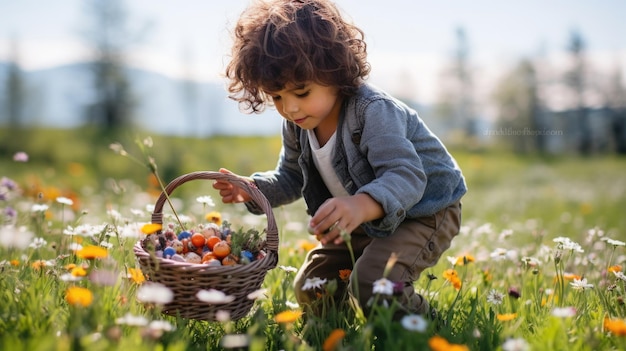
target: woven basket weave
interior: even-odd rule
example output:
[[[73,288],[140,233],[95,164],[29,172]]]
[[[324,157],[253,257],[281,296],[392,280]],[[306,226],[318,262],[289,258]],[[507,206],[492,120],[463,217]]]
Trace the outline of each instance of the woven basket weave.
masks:
[[[172,302],[164,306],[163,313],[190,319],[215,321],[215,315],[217,311],[229,311],[231,320],[237,320],[248,314],[254,304],[254,300],[247,298],[248,294],[261,288],[267,271],[275,267],[278,261],[278,250],[279,242],[277,225],[270,204],[263,194],[253,184],[235,175],[216,172],[202,171],[183,175],[173,180],[166,186],[165,191],[168,195],[179,186],[191,180],[226,180],[238,186],[247,192],[255,203],[263,210],[267,218],[266,236],[264,246],[266,256],[250,263],[227,266],[210,267],[204,264],[198,264],[174,261],[157,257],[143,248],[140,241],[135,244],[134,251],[143,272],[149,281],[161,283],[171,289],[174,293],[174,298]],[[199,290],[214,289],[235,297],[234,301],[226,304],[211,304],[198,300],[196,295]],[[163,224],[162,210],[167,198],[162,192],[155,205],[152,215],[152,223]]]

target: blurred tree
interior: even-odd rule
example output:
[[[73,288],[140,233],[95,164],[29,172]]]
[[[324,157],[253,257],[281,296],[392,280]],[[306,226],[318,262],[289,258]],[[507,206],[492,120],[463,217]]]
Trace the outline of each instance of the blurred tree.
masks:
[[[25,108],[25,96],[26,92],[24,75],[20,65],[20,58],[17,39],[13,38],[11,43],[10,54],[10,60],[8,64],[8,71],[6,83],[6,103],[5,103],[7,120],[8,124],[11,129],[19,129],[21,126],[23,121]]]
[[[503,131],[511,130],[515,133],[501,133],[506,143],[510,144],[516,153],[528,153],[532,152],[545,153],[546,149],[546,143],[545,136],[538,132],[545,128],[545,122],[542,117],[544,109],[538,95],[538,82],[536,70],[531,60],[524,59],[508,74],[498,83],[493,97],[498,108],[498,125]]]
[[[570,33],[569,43],[567,48],[571,59],[571,67],[565,74],[565,83],[572,92],[573,100],[573,114],[577,143],[577,149],[580,154],[587,155],[591,153],[592,149],[592,133],[589,118],[589,112],[584,98],[587,85],[585,76],[587,73],[587,65],[585,57],[585,43],[581,34],[575,30]]]
[[[611,118],[610,127],[610,134],[616,152],[622,155],[626,154],[626,89],[623,84],[623,77],[621,71],[621,65],[618,64],[611,75],[607,86],[605,92],[606,103],[610,111]]]
[[[94,59],[93,63],[90,67],[94,75],[94,101],[86,112],[88,122],[100,128],[104,135],[114,135],[124,129],[132,127],[132,118],[135,101],[132,95],[130,82],[125,65],[125,52],[135,36],[131,35],[127,25],[127,15],[121,0],[91,0],[85,4],[88,14],[93,21],[85,33],[85,39],[92,48]]]
[[[446,127],[452,134],[451,139],[455,139],[454,134],[461,133],[463,138],[475,138],[478,134],[478,122],[476,117],[473,80],[472,71],[469,54],[470,52],[467,37],[464,29],[459,26],[456,31],[457,46],[454,53],[454,57],[452,62],[448,69],[443,73],[441,82],[442,84],[441,92],[437,102],[435,112],[441,119],[445,121]]]

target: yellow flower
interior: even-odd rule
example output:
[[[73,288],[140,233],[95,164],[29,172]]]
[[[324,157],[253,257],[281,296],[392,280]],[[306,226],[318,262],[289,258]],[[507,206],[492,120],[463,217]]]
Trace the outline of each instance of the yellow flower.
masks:
[[[142,284],[145,280],[145,278],[141,269],[133,268],[129,268],[129,272],[128,276],[131,280],[137,284]]]
[[[306,240],[302,240],[299,244],[300,249],[301,249],[306,252],[310,251],[311,250],[317,246],[317,242],[314,242]]]
[[[299,311],[298,311],[289,310],[278,313],[274,318],[277,323],[292,323],[296,321],[301,316],[303,312]]]
[[[626,336],[626,321],[621,319],[611,319],[605,316],[603,325],[605,330],[606,330],[617,336]]]
[[[509,313],[505,314],[497,314],[497,316],[496,316],[499,321],[509,321],[514,319],[518,316],[517,315],[516,313]]]
[[[66,265],[65,268],[66,269],[71,272],[76,266],[77,268],[77,265],[73,263],[70,263]]]
[[[20,260],[14,259],[10,261],[10,264],[13,266],[19,266],[20,262],[18,261]]]
[[[36,260],[38,261],[34,261],[31,265],[32,268],[36,270],[42,269],[44,267],[48,266],[48,262],[44,260]]]
[[[336,349],[342,339],[345,337],[346,333],[343,329],[334,329],[329,335],[323,344],[323,351],[331,351]]]
[[[142,233],[143,233],[147,235],[155,233],[162,230],[162,224],[153,223],[150,223],[143,225],[141,229]]]
[[[82,267],[80,266],[76,266],[78,267],[74,267],[71,271],[71,275],[74,276],[79,277],[83,277],[87,275],[87,274],[86,270]]]
[[[69,287],[66,291],[65,299],[70,305],[88,307],[93,301],[93,296],[92,292],[88,289],[80,287]]]
[[[466,345],[458,344],[453,344],[449,343],[446,339],[440,336],[436,335],[429,339],[428,344],[432,351],[469,351],[469,349]]]
[[[86,246],[76,252],[76,253],[79,258],[88,259],[104,258],[107,257],[108,253],[107,249],[99,246],[89,245],[91,246]]]
[[[216,211],[212,211],[212,212],[207,213],[205,217],[207,221],[212,222],[220,226],[222,225],[222,218],[221,213]]]
[[[465,264],[466,263],[474,262],[475,260],[475,259],[472,255],[466,254],[465,255],[459,256],[456,259],[455,265],[461,266]]]

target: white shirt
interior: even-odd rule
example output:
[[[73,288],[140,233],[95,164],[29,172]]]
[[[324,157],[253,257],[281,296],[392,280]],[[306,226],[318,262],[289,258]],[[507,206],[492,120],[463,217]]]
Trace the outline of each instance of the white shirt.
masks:
[[[344,188],[332,166],[332,154],[336,141],[336,131],[322,148],[320,147],[316,136],[313,130],[307,130],[309,142],[311,147],[314,163],[318,170],[326,186],[334,197],[347,196],[350,194]]]

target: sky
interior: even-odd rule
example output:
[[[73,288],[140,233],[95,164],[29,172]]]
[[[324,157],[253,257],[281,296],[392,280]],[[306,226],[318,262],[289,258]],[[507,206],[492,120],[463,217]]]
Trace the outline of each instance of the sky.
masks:
[[[601,65],[620,65],[626,73],[626,22],[622,19],[626,10],[626,1],[619,0],[395,0],[336,0],[337,4],[365,33],[372,70],[371,79],[384,87],[399,89],[407,86],[399,83],[409,77],[417,94],[424,100],[435,99],[437,77],[453,55],[456,43],[455,29],[463,28],[467,37],[472,61],[482,74],[495,78],[496,68],[524,57],[559,55],[565,51],[571,32],[575,30],[581,33],[589,53],[602,58]],[[229,51],[229,30],[249,0],[125,0],[131,29],[141,34],[130,53],[131,61],[137,66],[152,69],[172,77],[188,76],[198,80],[219,80]],[[83,0],[0,0],[0,60],[6,60],[9,56],[12,41],[17,42],[20,62],[23,68],[28,70],[41,69],[86,59],[85,38],[80,34],[89,24]]]

